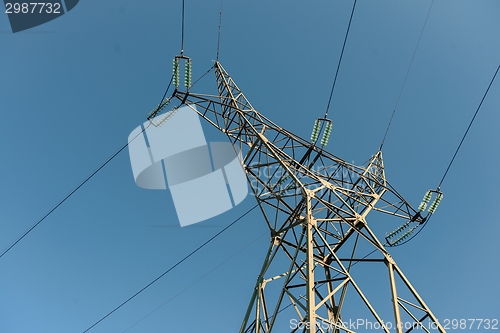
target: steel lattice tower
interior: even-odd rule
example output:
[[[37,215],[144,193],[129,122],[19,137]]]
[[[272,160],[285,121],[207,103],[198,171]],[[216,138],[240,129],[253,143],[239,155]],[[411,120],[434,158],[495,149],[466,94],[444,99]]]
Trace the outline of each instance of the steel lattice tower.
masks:
[[[208,122],[227,135],[232,144],[243,152],[243,164],[249,183],[270,231],[270,244],[239,332],[283,332],[275,326],[285,308],[293,307],[299,324],[289,328],[293,332],[356,332],[346,323],[347,319],[356,318],[353,312],[364,309],[385,332],[401,332],[413,330],[403,324],[404,319],[422,324],[417,328],[428,332],[432,329],[445,332],[434,315],[402,272],[368,223],[366,217],[372,211],[384,213],[407,222],[420,223],[424,218],[386,181],[381,150],[372,156],[365,167],[355,166],[333,155],[322,148],[280,127],[255,110],[242,92],[217,60],[214,65],[219,95],[196,94],[190,91],[175,90],[173,97],[189,106]],[[358,283],[351,268],[355,265],[384,265],[386,285],[376,287],[388,289],[387,300],[370,299]],[[370,249],[378,259],[363,258],[357,252],[358,248]],[[357,296],[360,305],[354,310],[348,306],[349,292]],[[382,319],[390,313],[392,325]]]

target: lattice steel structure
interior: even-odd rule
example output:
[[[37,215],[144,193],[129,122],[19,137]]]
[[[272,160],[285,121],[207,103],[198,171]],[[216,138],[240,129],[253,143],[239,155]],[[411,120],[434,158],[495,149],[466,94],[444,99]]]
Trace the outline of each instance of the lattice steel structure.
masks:
[[[409,320],[420,325],[417,329],[445,331],[429,308],[402,272],[366,220],[368,213],[375,211],[414,223],[423,223],[423,217],[386,181],[381,150],[372,156],[366,166],[355,166],[333,155],[322,148],[280,127],[255,110],[245,96],[218,61],[214,66],[219,95],[200,94],[176,89],[172,97],[193,108],[205,120],[227,135],[230,141],[243,152],[243,163],[251,188],[270,231],[270,244],[239,332],[284,332],[282,322],[290,317],[280,319],[280,314],[294,309],[295,321],[286,328],[293,332],[352,332],[362,330],[359,325],[355,328],[346,321],[358,318],[356,313],[368,313],[376,324],[385,332],[401,332],[413,330],[405,324]],[[366,277],[356,277],[352,267],[356,265],[382,265],[387,284],[376,288],[387,288],[387,297],[383,300],[370,298],[357,281]],[[360,248],[374,252],[375,258],[367,258],[357,255]],[[357,304],[354,308],[348,301],[355,296]],[[388,312],[391,320],[385,320]]]

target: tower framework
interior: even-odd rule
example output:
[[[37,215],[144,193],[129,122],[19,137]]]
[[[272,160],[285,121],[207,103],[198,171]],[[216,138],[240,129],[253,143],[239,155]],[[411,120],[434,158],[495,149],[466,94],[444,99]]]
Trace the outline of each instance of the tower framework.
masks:
[[[361,322],[358,313],[368,313],[372,321],[371,326],[387,332],[408,332],[414,330],[446,332],[437,319],[395,262],[367,221],[367,214],[373,211],[414,223],[421,223],[425,219],[386,181],[382,154],[380,150],[363,166],[357,166],[339,158],[320,147],[280,127],[256,110],[217,60],[214,66],[219,95],[196,94],[190,91],[175,90],[173,97],[189,106],[203,118],[226,135],[243,154],[242,163],[252,190],[270,231],[270,243],[239,332],[284,332],[283,322],[289,323],[286,330],[293,332],[355,332],[367,329],[368,317]],[[386,286],[375,287],[380,289],[387,288],[387,297],[370,297],[358,281],[368,278],[356,276],[353,265],[370,265],[383,266]],[[373,253],[375,258],[361,257],[360,251]],[[288,321],[291,309],[295,318]],[[356,297],[356,306],[349,301]]]

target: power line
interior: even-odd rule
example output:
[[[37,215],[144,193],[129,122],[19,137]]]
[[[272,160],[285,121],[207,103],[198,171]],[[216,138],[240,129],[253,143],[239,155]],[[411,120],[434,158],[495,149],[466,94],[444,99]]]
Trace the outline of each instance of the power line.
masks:
[[[41,218],[20,236],[8,247],[0,254],[0,259],[15,246],[35,228],[49,216],[68,199],[78,190],[99,172],[103,168],[112,160],[132,142],[135,138],[143,133],[147,127],[146,127],[138,134],[129,142],[128,142],[117,151],[100,166],[68,194],[51,209]]]
[[[191,88],[195,86],[197,82],[198,82],[205,76],[213,70],[215,69],[215,65],[213,65],[191,85]]]
[[[430,14],[434,1],[435,0],[432,0],[431,4],[428,11],[420,34],[414,51],[407,71],[401,88],[399,93],[392,113],[382,141],[379,150],[382,150],[385,140],[387,135],[399,102],[401,96],[403,91],[410,71],[417,51],[423,34]]]
[[[438,191],[440,191],[440,188],[443,182],[446,177],[448,172],[454,161],[474,121],[488,93],[490,88],[494,81],[496,76],[500,69],[500,64],[494,74],[480,102],[475,112],[473,117],[470,122],[458,146],[446,170],[437,188]],[[429,217],[418,231],[411,237],[405,241],[399,244],[392,246],[394,247],[403,245],[407,243],[416,237],[424,228],[430,221],[433,215],[430,215]]]
[[[327,118],[331,101],[336,83],[343,56],[344,51],[348,37],[349,32],[353,16],[354,13],[357,0],[354,0],[354,1],[349,21],[344,40],[342,48],[337,67],[329,98],[324,118]]]
[[[167,87],[161,100],[159,104],[159,105],[164,101],[169,89],[170,89],[170,87],[172,83],[173,79],[173,74],[172,76]]]
[[[149,123],[144,129],[135,136],[128,142],[120,148],[110,157],[85,179],[60,201],[41,218],[28,229],[0,254],[0,259],[15,246],[35,228],[49,216],[58,208],[78,190],[92,178],[112,160],[128,146],[132,142],[146,130],[150,125]],[[173,77],[171,77],[170,81],[165,91],[161,101],[158,107],[158,109],[165,98],[171,85]]]
[[[126,300],[119,305],[96,322],[84,331],[83,333],[87,332],[104,320],[127,303],[144,291],[178,266],[205,246],[232,226],[253,210],[259,205],[257,204],[251,208],[227,226],[220,231],[194,250],[172,266],[148,284]]]
[[[50,210],[41,218],[20,236],[8,247],[0,254],[0,259],[16,245],[44,220],[50,215],[70,197],[79,189],[92,178],[113,159],[127,147],[133,141],[145,131],[150,125],[147,125],[145,128],[117,151],[100,166],[68,194],[61,200]],[[172,77],[162,98],[163,102],[172,82]]]
[[[162,307],[192,287],[213,272],[235,257],[253,244],[258,240],[264,236],[267,232],[257,237],[257,238],[238,251],[221,263],[209,271],[185,288],[173,296],[149,313],[133,324],[121,333],[124,333],[132,328],[157,311]]]
[[[481,107],[483,102],[487,95],[491,86],[493,83],[498,72],[500,68],[500,64],[494,74],[481,100],[472,119],[471,120],[461,140],[451,160],[441,180],[437,188],[439,190],[450,168],[454,161],[456,156],[462,145],[479,111]]]
[[[217,62],[219,58],[220,44],[220,36],[221,32],[222,14],[222,0],[221,0],[220,9],[219,21],[218,30],[218,38],[217,49],[216,56],[216,60]]]
[[[181,55],[183,55],[184,49],[184,27],[185,9],[185,1],[183,0],[182,3],[182,13],[181,26],[182,24],[181,31]]]

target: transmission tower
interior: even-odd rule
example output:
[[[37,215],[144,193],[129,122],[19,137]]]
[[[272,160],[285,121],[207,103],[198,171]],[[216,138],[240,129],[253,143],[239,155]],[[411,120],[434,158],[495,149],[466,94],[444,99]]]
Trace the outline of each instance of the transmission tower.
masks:
[[[233,145],[243,152],[242,163],[252,190],[270,231],[270,243],[239,332],[284,332],[283,327],[276,324],[291,317],[280,318],[280,314],[293,309],[297,320],[288,328],[292,332],[353,332],[365,329],[352,324],[358,313],[367,312],[382,331],[402,333],[416,329],[445,331],[429,308],[392,258],[367,221],[368,212],[376,211],[402,220],[403,226],[422,223],[426,219],[416,210],[386,181],[381,150],[372,156],[364,167],[351,164],[324,150],[331,126],[324,119],[326,126],[320,146],[303,139],[272,122],[255,109],[218,61],[214,65],[218,95],[197,94],[189,91],[191,70],[190,61],[186,76],[186,90],[179,89],[179,62],[174,62],[174,83],[177,88],[171,98],[189,106],[203,118],[227,136]],[[386,299],[368,297],[366,291],[359,283],[355,271],[362,265],[382,266],[386,286],[374,286],[380,290],[387,289]],[[361,257],[360,250],[373,253],[375,258]],[[359,300],[356,308],[349,304],[351,297]],[[404,324],[409,320],[414,323],[411,328]],[[388,312],[391,319],[385,321]],[[316,138],[320,134],[317,127]]]

